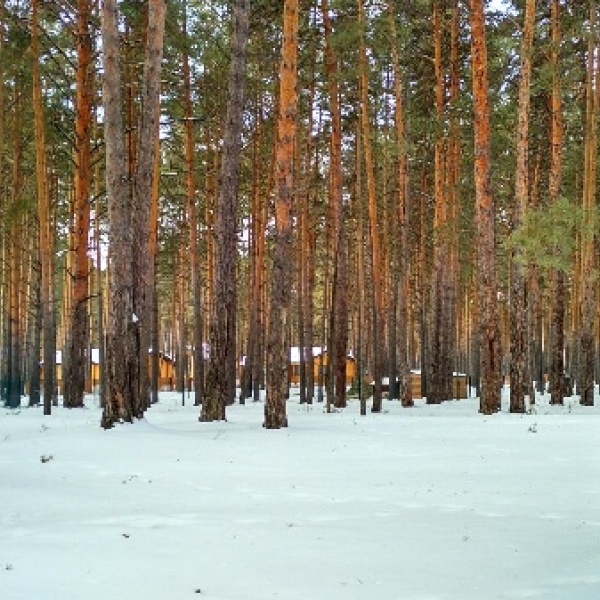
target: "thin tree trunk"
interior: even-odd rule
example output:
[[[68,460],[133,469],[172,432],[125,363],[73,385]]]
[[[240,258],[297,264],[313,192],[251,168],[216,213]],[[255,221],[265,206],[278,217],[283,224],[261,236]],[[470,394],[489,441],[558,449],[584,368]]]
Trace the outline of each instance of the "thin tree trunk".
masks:
[[[588,58],[588,69],[586,91],[585,145],[584,149],[585,155],[583,190],[584,223],[581,235],[581,263],[582,285],[580,305],[581,319],[579,326],[580,347],[578,389],[580,396],[580,403],[585,406],[594,405],[594,339],[593,332],[594,326],[596,297],[595,280],[586,275],[593,272],[595,264],[594,251],[593,212],[596,195],[597,143],[598,92],[600,88],[600,82],[598,60],[598,35],[596,17],[596,3],[592,0],[590,7]]]
[[[395,271],[394,292],[397,297],[398,325],[398,356],[399,374],[401,381],[399,393],[403,407],[413,407],[412,390],[408,349],[408,298],[409,276],[408,219],[409,212],[408,199],[408,163],[403,88],[398,47],[398,35],[392,0],[387,0],[387,6],[391,37],[392,62],[394,74],[395,115],[396,141],[398,152],[397,176],[398,194],[396,210],[399,228],[399,234],[398,238],[399,246],[396,250],[397,260],[397,267]]]
[[[34,247],[32,259],[32,278],[30,290],[31,295],[30,306],[31,306],[30,313],[33,323],[32,348],[30,349],[29,372],[29,406],[38,406],[40,403],[40,352],[41,346],[42,314],[40,298],[41,292],[41,263],[39,255],[39,243],[34,243]]]
[[[367,392],[363,387],[364,360],[365,356],[363,338],[365,328],[364,323],[365,268],[365,242],[363,198],[363,187],[362,168],[363,162],[361,136],[357,125],[356,138],[356,161],[355,206],[357,225],[357,277],[358,281],[357,300],[358,312],[357,316],[358,346],[356,355],[357,363],[358,392],[361,416],[366,416],[367,412],[366,404]]]
[[[192,301],[193,307],[192,322],[194,359],[193,364],[193,375],[196,407],[203,403],[204,373],[203,330],[202,298],[198,244],[198,226],[195,172],[194,167],[194,126],[195,120],[192,113],[192,105],[191,90],[192,86],[188,53],[186,50],[183,55],[184,102],[185,132],[186,186],[189,225],[189,247]],[[187,36],[187,17],[184,15],[183,34]]]
[[[459,245],[459,222],[460,208],[459,204],[461,175],[461,143],[460,106],[461,65],[460,48],[460,12],[458,0],[453,0],[451,11],[450,36],[450,80],[448,105],[450,110],[448,148],[448,163],[446,171],[448,192],[449,251],[449,264],[446,280],[445,290],[446,294],[445,301],[450,320],[447,330],[447,358],[446,374],[448,390],[453,393],[455,388],[453,376],[454,370],[460,370],[458,366],[458,359],[461,304],[459,300],[459,278],[460,268]]]
[[[91,6],[90,0],[77,0],[77,41],[75,149],[76,158],[75,169],[75,204],[74,208],[75,222],[72,278],[73,278],[70,321],[70,330],[67,369],[63,368],[64,394],[64,405],[69,408],[82,407],[89,362],[89,322],[88,318],[89,288],[89,270],[88,243],[90,224],[91,139],[92,99],[92,40],[90,32]]]
[[[450,261],[449,242],[447,233],[448,209],[446,174],[448,158],[445,116],[446,104],[445,81],[446,77],[442,60],[444,23],[441,13],[440,2],[436,0],[433,7],[434,68],[435,74],[435,109],[437,122],[434,155],[434,198],[435,196],[433,267],[431,291],[431,305],[430,328],[428,335],[428,359],[421,375],[427,378],[427,404],[438,404],[452,397],[451,378],[447,378],[447,371],[453,371],[448,366],[449,357],[447,354],[450,325],[453,319],[446,301],[449,282],[449,265]]]
[[[560,17],[560,6],[558,0],[552,0],[551,9],[552,44],[551,51],[552,84],[551,105],[551,162],[549,178],[549,202],[556,202],[560,196],[562,179],[562,149],[564,136],[563,127],[561,85],[559,66],[559,55],[561,38]],[[550,380],[551,404],[563,404],[566,392],[565,385],[565,376],[564,353],[566,286],[564,273],[556,268],[551,275],[554,286],[553,301],[553,314],[551,322],[551,358]]]
[[[341,111],[339,99],[339,71],[332,41],[332,27],[329,12],[329,0],[322,0],[321,9],[325,34],[325,49],[330,111],[331,116],[330,165],[330,192],[332,252],[334,274],[333,279],[329,338],[331,342],[328,354],[330,363],[328,371],[334,390],[334,405],[338,408],[346,407],[346,367],[348,332],[347,285],[346,249],[344,231],[344,223],[342,177],[342,130]]]
[[[150,321],[150,348],[149,359],[150,363],[149,372],[149,381],[151,400],[151,405],[159,402],[159,379],[160,375],[159,360],[159,319],[158,290],[156,277],[158,258],[158,234],[161,156],[160,158],[160,141],[158,135],[155,140],[156,148],[154,160],[154,169],[150,213],[148,250],[149,264],[148,281],[149,285],[148,296],[148,313]]]
[[[369,87],[368,76],[368,65],[366,44],[364,0],[358,0],[358,24],[360,33],[359,50],[360,96],[360,115],[365,163],[372,261],[373,301],[373,336],[372,345],[374,386],[372,412],[382,412],[382,386],[383,366],[382,347],[384,340],[383,301],[383,288],[381,252],[379,234],[379,224],[375,175],[373,155],[368,92]]]
[[[42,279],[41,300],[43,319],[44,415],[50,415],[55,386],[56,361],[54,337],[55,333],[54,292],[53,280],[51,238],[51,214],[46,157],[46,144],[44,111],[41,86],[41,77],[39,63],[39,49],[38,0],[32,0],[32,34],[31,43],[33,59],[32,73],[33,79],[33,103],[35,124],[36,152],[36,175],[38,202],[38,213],[41,267]]]

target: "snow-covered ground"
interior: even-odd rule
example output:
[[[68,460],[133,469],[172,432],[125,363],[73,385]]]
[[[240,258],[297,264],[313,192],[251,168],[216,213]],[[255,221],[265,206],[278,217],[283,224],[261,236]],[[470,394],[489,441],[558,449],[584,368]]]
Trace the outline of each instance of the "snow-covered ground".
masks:
[[[573,401],[558,409],[540,401],[536,414],[481,416],[475,399],[403,410],[396,402],[385,401],[385,413],[360,417],[356,400],[343,412],[324,414],[322,404],[303,409],[293,397],[288,406],[290,428],[268,432],[261,427],[263,403],[230,407],[227,423],[198,423],[198,410],[175,394],[165,394],[143,421],[105,431],[99,427],[100,411],[92,396],[83,410],[56,409],[52,417],[43,417],[40,409],[0,410],[0,600],[270,600],[482,600],[505,599],[600,600],[600,408],[581,408]]]

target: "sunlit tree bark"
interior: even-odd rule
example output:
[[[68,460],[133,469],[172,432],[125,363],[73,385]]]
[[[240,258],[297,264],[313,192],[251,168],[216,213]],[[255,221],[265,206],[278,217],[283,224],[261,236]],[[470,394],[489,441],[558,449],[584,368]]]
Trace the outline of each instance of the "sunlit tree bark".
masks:
[[[269,429],[279,429],[288,425],[285,403],[288,367],[288,348],[286,340],[290,310],[291,292],[285,277],[292,263],[292,222],[291,213],[294,190],[294,149],[296,145],[297,123],[297,104],[299,0],[285,0],[283,11],[283,39],[281,55],[279,101],[275,155],[275,234],[271,275],[270,309],[267,348],[268,361],[267,376],[267,395],[265,407],[264,426]]]
[[[479,340],[481,359],[481,378],[480,411],[485,414],[496,412],[500,407],[500,356],[497,305],[498,300],[497,291],[494,203],[490,187],[490,111],[488,93],[488,73],[485,22],[484,0],[471,0],[470,22],[471,26],[471,57],[473,86],[475,155],[474,168],[476,199],[477,254]]]

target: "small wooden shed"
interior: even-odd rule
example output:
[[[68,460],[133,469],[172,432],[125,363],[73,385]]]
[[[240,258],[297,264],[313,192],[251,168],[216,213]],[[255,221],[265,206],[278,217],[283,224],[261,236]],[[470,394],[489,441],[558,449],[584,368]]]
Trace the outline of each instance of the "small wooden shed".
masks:
[[[467,384],[468,380],[466,375],[461,373],[453,373],[453,399],[466,399],[468,396]],[[421,370],[411,370],[410,378],[411,392],[413,399],[422,398],[422,381]],[[385,377],[382,381],[383,391],[388,393],[389,389],[389,378]]]
[[[466,399],[468,395],[467,385],[468,381],[467,375],[463,373],[454,373],[453,374],[453,399]],[[421,370],[411,370],[411,386],[413,398],[420,398],[423,396],[422,391]]]

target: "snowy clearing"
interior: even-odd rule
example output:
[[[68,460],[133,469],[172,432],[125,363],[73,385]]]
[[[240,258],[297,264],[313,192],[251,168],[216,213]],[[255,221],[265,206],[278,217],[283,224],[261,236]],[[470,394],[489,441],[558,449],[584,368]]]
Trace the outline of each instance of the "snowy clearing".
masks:
[[[496,599],[599,600],[600,592],[600,409],[580,407],[571,399],[564,408],[538,403],[537,414],[479,416],[475,399],[429,407],[418,401],[415,409],[402,409],[397,402],[384,401],[385,414],[360,417],[356,400],[343,412],[324,414],[322,404],[303,409],[293,397],[288,406],[290,428],[278,431],[262,430],[262,403],[230,407],[227,423],[199,423],[195,406],[182,407],[180,395],[165,393],[143,421],[104,432],[99,426],[100,411],[93,397],[87,399],[88,408],[79,410],[54,409],[53,417],[43,417],[41,409],[0,410],[0,598],[4,600],[268,600],[491,600]]]

